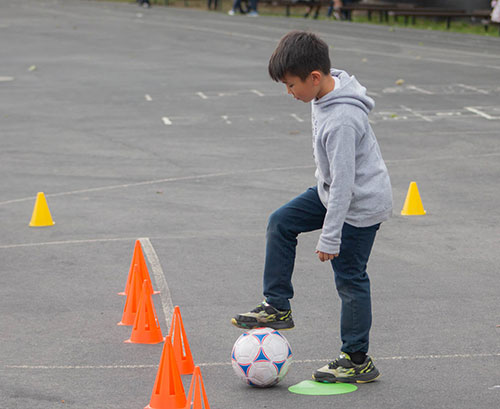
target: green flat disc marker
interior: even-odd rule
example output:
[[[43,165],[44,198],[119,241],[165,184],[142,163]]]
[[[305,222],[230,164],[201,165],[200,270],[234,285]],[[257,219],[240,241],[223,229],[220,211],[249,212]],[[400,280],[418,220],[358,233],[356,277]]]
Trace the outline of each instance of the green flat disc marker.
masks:
[[[347,383],[323,383],[309,380],[305,380],[295,385],[289,387],[288,390],[293,393],[305,395],[333,395],[349,393],[354,391],[358,389],[355,385]]]

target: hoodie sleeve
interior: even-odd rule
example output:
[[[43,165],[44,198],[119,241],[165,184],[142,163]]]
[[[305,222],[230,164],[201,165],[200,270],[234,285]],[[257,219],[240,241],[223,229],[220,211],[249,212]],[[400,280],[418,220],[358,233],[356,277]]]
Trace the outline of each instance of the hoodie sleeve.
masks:
[[[342,125],[326,132],[323,136],[322,140],[328,159],[331,178],[332,182],[329,188],[329,194],[327,210],[322,230],[317,246],[317,250],[330,254],[338,254],[340,249],[342,227],[351,202],[355,176],[355,160],[356,132],[354,128],[348,125]]]

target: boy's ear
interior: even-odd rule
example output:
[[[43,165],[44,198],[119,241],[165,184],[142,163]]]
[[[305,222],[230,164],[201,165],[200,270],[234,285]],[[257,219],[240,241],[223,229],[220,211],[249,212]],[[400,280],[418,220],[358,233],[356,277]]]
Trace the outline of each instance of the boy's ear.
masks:
[[[314,85],[319,85],[320,82],[323,76],[323,75],[320,71],[316,70],[315,70],[310,73]]]

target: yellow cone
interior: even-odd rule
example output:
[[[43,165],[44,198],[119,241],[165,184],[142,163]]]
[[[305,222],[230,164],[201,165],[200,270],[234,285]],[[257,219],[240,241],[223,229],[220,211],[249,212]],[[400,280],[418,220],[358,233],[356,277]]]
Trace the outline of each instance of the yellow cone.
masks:
[[[418,188],[416,182],[411,182],[409,188],[403,208],[400,215],[407,215],[405,216],[414,215],[425,215],[426,213],[423,207]]]
[[[29,225],[30,227],[45,226],[50,226],[55,224],[52,218],[43,192],[38,192],[33,212],[31,220]]]

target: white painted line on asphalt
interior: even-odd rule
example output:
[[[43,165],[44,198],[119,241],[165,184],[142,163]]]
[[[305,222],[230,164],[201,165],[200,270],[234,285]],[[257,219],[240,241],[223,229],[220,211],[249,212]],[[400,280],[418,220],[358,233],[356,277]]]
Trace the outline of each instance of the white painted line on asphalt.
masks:
[[[489,120],[491,120],[496,119],[491,116],[483,112],[476,108],[472,107],[465,107],[465,109],[476,114],[485,118]]]
[[[255,89],[253,89],[250,91],[261,97],[262,97],[266,96],[261,92]]]
[[[460,84],[456,84],[456,85],[465,89],[472,90],[482,94],[489,94],[489,92],[485,90],[480,89],[475,87],[458,83]]]
[[[381,51],[377,49],[357,49],[353,47],[335,47],[337,51],[358,52],[363,55],[370,54],[380,57],[398,58],[407,60],[428,61],[451,64],[484,68],[485,67],[491,68],[496,70],[500,70],[500,66],[490,65],[486,65],[479,63],[470,63],[463,61],[460,57],[454,60],[445,60],[437,58],[433,58],[418,56],[417,57],[404,54],[395,54]],[[187,29],[202,32],[208,32],[226,36],[246,38],[255,40],[275,43],[280,40],[278,36],[262,36],[258,35],[241,33],[236,30],[230,31],[223,29],[216,29],[185,24],[168,23],[168,27],[172,29]],[[389,44],[397,47],[401,47],[401,43],[367,39],[366,36],[362,38],[363,45],[366,45],[366,42],[373,42],[376,44]],[[316,32],[323,38],[333,38],[337,39],[342,37],[351,42],[354,38],[325,32]],[[461,51],[461,53],[479,57],[498,58],[497,56],[493,56]],[[452,52],[452,50],[436,47],[431,50],[445,52]],[[405,44],[405,48],[416,48],[409,45]],[[265,27],[266,30],[272,30],[268,27]],[[223,23],[228,24],[225,20]]]
[[[428,122],[432,122],[433,121],[429,118],[410,108],[403,105],[401,105],[401,108],[408,112],[409,112],[415,116],[420,118]]]
[[[32,365],[34,366],[26,365],[6,365],[5,368],[16,369],[128,369],[145,368],[149,368],[158,367],[158,365],[94,365],[73,365],[75,366],[67,365],[48,365],[44,366],[40,365]]]
[[[174,309],[169,288],[157,254],[154,249],[149,238],[138,238],[141,244],[146,257],[150,264],[156,284],[159,294],[167,328],[168,331],[170,328],[172,317]]]
[[[233,123],[228,119],[228,116],[226,115],[222,115],[221,117],[225,122],[225,123],[229,125],[229,124]]]
[[[149,24],[158,26],[162,28],[171,28],[175,30],[184,28],[188,28],[193,30],[213,32],[230,36],[239,36],[245,38],[252,38],[274,43],[278,42],[282,32],[282,28],[272,26],[272,27],[261,25],[256,22],[248,23],[240,21],[210,21],[213,23],[223,24],[223,29],[218,30],[197,26],[188,26],[192,21],[192,17],[185,19],[173,14],[166,27],[164,21],[148,21]],[[346,35],[335,34],[324,32],[317,32],[321,36],[330,36],[343,41],[360,41],[363,45],[370,43],[381,45],[389,45],[393,48],[401,47],[401,43],[394,41],[389,41],[382,39],[369,38],[365,35],[358,38]],[[430,49],[444,53],[450,53],[459,54],[460,59],[464,55],[469,55],[474,57],[496,59],[500,58],[500,56],[493,54],[486,54],[478,52],[465,51],[461,49],[454,49],[434,46]],[[276,37],[265,32],[266,36],[249,35],[241,32],[241,26],[252,27],[262,32],[264,30],[275,31]],[[50,10],[42,9],[38,10],[54,14],[72,16],[77,18],[81,17],[77,13],[63,12],[52,8]],[[115,14],[109,14],[104,18],[121,22],[125,20],[128,21],[128,16],[119,16]],[[405,44],[405,48],[411,50],[422,50],[422,46]],[[463,45],[459,39],[450,43],[454,44]],[[342,48],[341,50],[349,51],[352,48]],[[228,25],[232,25],[234,29],[230,30]],[[413,58],[418,60],[419,56]]]
[[[138,239],[135,237],[126,237],[122,238],[111,238],[95,239],[75,240],[59,241],[26,243],[22,243],[7,245],[0,245],[0,249],[7,249],[42,246],[60,246],[76,244],[85,244],[125,241],[130,241],[134,242]],[[204,237],[206,236],[211,238],[218,237],[231,238],[235,236],[244,237],[262,237],[262,232],[248,233],[229,233],[217,231],[204,230],[204,234],[197,232],[181,234],[174,234],[162,236],[156,236],[152,239],[171,240],[180,240]]]
[[[152,101],[152,98],[149,94],[145,94],[145,97],[146,101]]]
[[[158,179],[126,184],[102,186],[100,187],[55,193],[51,194],[45,194],[45,197],[56,197],[96,192],[158,184],[164,183],[204,179],[204,178],[229,177],[238,175],[262,173],[278,171],[286,171],[302,169],[311,169],[316,166],[311,165],[304,165],[300,166],[280,167],[271,168],[242,170],[196,175],[185,176],[181,177]],[[385,160],[386,163],[401,163],[419,161],[437,161],[450,159],[471,158],[479,158],[500,156],[500,152],[491,152],[482,154],[447,157],[434,157],[398,159],[390,160]],[[15,203],[34,201],[34,196],[15,199],[0,202],[0,206]],[[464,134],[469,134],[473,135],[482,134],[497,134],[497,131],[473,131],[469,132],[461,132]],[[455,132],[442,132],[436,131],[436,133],[443,134],[455,134]],[[271,118],[267,120],[272,120],[275,118]]]
[[[172,124],[171,120],[167,117],[162,117],[162,120],[165,125],[172,125]]]
[[[71,191],[49,194],[45,194],[45,197],[54,197],[102,191],[126,188],[163,183],[191,180],[196,180],[206,178],[229,176],[244,174],[248,174],[277,171],[282,171],[306,168],[310,168],[312,166],[309,165],[305,166],[279,167],[273,168],[244,170],[240,171],[222,172],[207,174],[184,176],[185,177],[168,178],[118,185],[111,185],[93,188]],[[0,202],[0,205],[29,201],[34,201],[34,197],[25,197],[27,198],[14,199],[6,201]]]
[[[297,115],[293,113],[291,114],[290,115],[290,116],[297,120],[299,122],[304,122],[304,120]]]
[[[494,54],[485,54],[460,50],[460,51],[442,47],[432,47],[432,50],[442,54],[447,53],[456,53],[458,58],[449,60],[403,54],[395,54],[384,52],[374,48],[364,49],[359,49],[352,47],[334,47],[338,51],[357,52],[363,55],[371,54],[380,57],[396,58],[413,61],[429,61],[448,64],[486,68],[490,68],[496,70],[500,70],[500,66],[485,64],[480,61],[473,63],[469,63],[463,60],[463,55],[469,55],[473,57],[497,59],[500,57]],[[148,24],[174,30],[190,30],[200,32],[205,32],[217,34],[232,38],[238,37],[248,39],[273,43],[277,43],[282,34],[282,29],[278,27],[268,27],[258,26],[259,30],[277,31],[276,35],[265,35],[245,34],[237,30],[219,29],[210,28],[197,25],[190,25],[188,20],[183,21],[176,16],[175,20],[169,22],[166,26],[163,21],[160,22],[148,21]],[[364,45],[369,42],[382,45],[390,45],[396,48],[401,47],[400,43],[391,41],[370,39],[363,36],[359,40]],[[322,38],[346,39],[346,41],[352,41],[357,40],[350,36],[346,36],[319,31],[315,34],[319,34]],[[78,17],[77,13],[62,12],[58,10],[51,9],[49,13]],[[123,17],[118,16],[106,16],[107,19],[123,22]],[[225,21],[221,21],[220,24],[229,25],[227,24],[248,25],[239,21],[232,23]],[[421,50],[421,46],[412,46],[408,43],[403,46],[408,49],[417,49]],[[39,9],[40,11],[49,12],[49,10]]]
[[[418,87],[413,85],[408,85],[407,88],[413,90],[417,91],[424,94],[430,95],[434,95],[434,93],[430,91]]]
[[[14,79],[14,77],[4,76],[0,76],[0,82],[4,82],[13,81]]]
[[[4,368],[11,369],[28,369],[30,370],[41,369],[122,369],[151,368],[155,368],[159,365],[144,364],[146,365],[98,365],[94,366],[90,365],[14,365],[5,365]],[[403,356],[381,357],[373,357],[374,361],[395,361],[418,360],[449,359],[464,359],[483,358],[500,357],[500,353],[480,353],[478,354],[461,354],[439,355],[425,355]],[[316,363],[331,361],[331,357],[329,358],[311,359],[297,360],[293,360],[293,364]],[[226,362],[215,362],[197,363],[197,365],[201,367],[222,366],[229,366],[233,364],[229,360]],[[498,386],[491,387],[495,389],[500,386]]]
[[[199,97],[200,95],[200,98],[204,99],[208,99],[208,97],[202,92],[198,92],[196,93]]]
[[[117,238],[95,239],[72,240],[60,241],[45,242],[29,243],[16,244],[8,245],[0,245],[0,249],[5,249],[25,247],[47,246],[52,245],[80,244],[91,243],[107,242],[122,241],[135,241],[136,239],[134,236],[129,238]]]
[[[500,357],[500,353],[485,353],[483,354],[460,354],[438,355],[425,355],[403,356],[378,357],[374,356],[373,359],[376,361],[403,361],[407,360],[444,359],[468,359],[475,358],[496,357]],[[308,363],[321,362],[326,362],[332,359],[315,359],[295,361],[292,362]]]
[[[452,161],[462,159],[460,160],[467,159],[482,159],[490,157],[500,157],[500,152],[490,152],[492,153],[481,154],[477,154],[458,156],[451,155],[447,156],[429,157],[420,157],[400,159],[393,159],[385,160],[385,163],[390,165],[407,164],[417,162],[440,161],[445,161],[450,160]]]
[[[448,60],[437,58],[408,56],[404,54],[395,54],[373,49],[359,49],[352,47],[336,47],[336,51],[346,51],[352,53],[356,52],[364,55],[371,54],[380,57],[384,57],[408,60],[413,61],[428,61],[440,63],[484,68],[485,67],[500,71],[500,66],[490,65],[486,65],[479,63],[470,63],[457,58],[454,60]],[[169,28],[173,29],[177,28],[191,30],[201,32],[206,32],[218,34],[226,36],[245,38],[261,41],[276,43],[279,39],[278,37],[274,38],[271,36],[266,37],[257,35],[245,34],[240,32],[215,29],[204,27],[189,25],[178,25],[169,23]],[[324,32],[316,32],[323,38],[332,38],[330,37],[338,38],[337,36]],[[396,45],[401,48],[401,44],[397,43],[391,43]],[[376,41],[382,44],[388,42]],[[441,50],[436,47],[432,50]],[[369,40],[363,38],[364,42]],[[351,36],[348,40],[352,40]],[[405,47],[409,47],[407,44]]]
[[[401,356],[385,357],[380,357],[374,359],[378,360],[408,360],[431,359],[462,359],[479,358],[496,357],[500,357],[500,353],[478,353],[476,354],[453,354],[433,355],[435,354],[427,355]]]
[[[462,114],[461,112],[457,111],[455,112],[438,112],[437,111],[436,116],[461,116]]]

